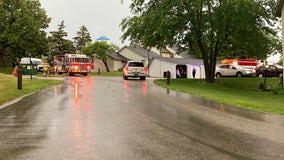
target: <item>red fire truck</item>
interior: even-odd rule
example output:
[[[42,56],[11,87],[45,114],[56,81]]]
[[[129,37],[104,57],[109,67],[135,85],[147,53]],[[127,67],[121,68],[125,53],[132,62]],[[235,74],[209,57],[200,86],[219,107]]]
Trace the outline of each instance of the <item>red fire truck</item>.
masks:
[[[244,68],[249,69],[255,70],[256,66],[257,68],[258,62],[259,61],[252,59],[224,59],[223,61],[222,59],[222,64],[236,64]]]
[[[80,74],[85,76],[89,75],[88,74],[91,70],[91,61],[89,57],[85,55],[79,54],[66,54],[64,55],[60,55],[54,56],[55,67],[56,69],[56,73],[60,74],[64,73],[68,73],[69,76],[72,76],[76,74]]]

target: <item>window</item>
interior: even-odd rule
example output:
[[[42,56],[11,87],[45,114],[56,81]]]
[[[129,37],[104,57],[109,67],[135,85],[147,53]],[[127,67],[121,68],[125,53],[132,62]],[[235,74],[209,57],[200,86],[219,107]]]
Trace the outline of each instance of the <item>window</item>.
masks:
[[[144,67],[144,64],[141,62],[129,62],[129,65],[127,66],[134,67]]]

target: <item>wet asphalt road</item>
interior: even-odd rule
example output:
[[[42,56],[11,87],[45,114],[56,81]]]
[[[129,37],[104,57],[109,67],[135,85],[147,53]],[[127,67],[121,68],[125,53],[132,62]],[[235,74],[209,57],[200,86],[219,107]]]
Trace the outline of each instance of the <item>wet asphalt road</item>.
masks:
[[[64,84],[58,85],[25,97],[19,101],[7,106],[3,106],[0,110],[0,160],[18,160],[33,159],[60,160],[64,159],[73,160],[132,160],[136,159],[155,160],[165,160],[236,159],[247,160],[251,159],[260,160],[284,160],[284,116],[261,113],[235,108],[205,100],[189,95],[160,88],[153,84],[153,80],[147,79],[146,81],[134,80],[123,81],[121,77],[72,77],[67,79]]]

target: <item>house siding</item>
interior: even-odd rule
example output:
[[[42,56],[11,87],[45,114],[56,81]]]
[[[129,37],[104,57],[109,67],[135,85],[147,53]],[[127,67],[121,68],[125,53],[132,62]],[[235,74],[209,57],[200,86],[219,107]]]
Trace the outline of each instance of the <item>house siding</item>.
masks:
[[[148,71],[149,75],[152,77],[157,77],[161,78],[164,76],[164,72],[170,71],[171,75],[171,78],[175,79],[176,77],[176,66],[181,64],[179,64],[173,63],[165,61],[158,59],[153,59],[153,60]],[[192,73],[193,66],[196,70],[196,74],[195,78],[201,79],[205,78],[205,69],[203,64],[199,64],[189,63],[187,64],[182,64],[186,66],[186,71],[187,69],[186,75],[187,73],[187,78],[193,78]]]
[[[114,60],[114,66],[113,64],[114,70],[115,71],[117,71],[122,70],[123,66],[124,65],[122,61],[116,60]]]
[[[149,70],[148,68],[149,74],[152,77],[163,77],[164,73],[165,72],[170,71],[171,75],[171,78],[176,78],[175,67],[177,65],[167,62],[157,59],[154,59],[151,64]]]
[[[107,62],[109,69],[109,71],[113,72],[114,71],[115,71],[114,65],[114,61],[116,60],[109,58],[108,57]]]
[[[123,61],[119,60],[111,59],[113,58],[109,58],[108,57],[107,62],[109,69],[109,71],[114,72],[118,71],[122,69],[124,64],[123,65]]]
[[[101,72],[106,72],[106,68],[104,64],[101,60],[97,59],[96,59],[93,64],[94,64],[94,70],[92,71],[96,72],[100,71]]]
[[[130,50],[126,48],[124,50],[120,51],[120,54],[125,57],[128,57],[126,58],[136,61],[140,61],[145,59],[141,56]]]
[[[122,56],[123,56],[129,59],[136,61],[142,61],[146,67],[148,64],[148,59],[143,57],[136,53],[126,48],[122,50],[119,52]]]

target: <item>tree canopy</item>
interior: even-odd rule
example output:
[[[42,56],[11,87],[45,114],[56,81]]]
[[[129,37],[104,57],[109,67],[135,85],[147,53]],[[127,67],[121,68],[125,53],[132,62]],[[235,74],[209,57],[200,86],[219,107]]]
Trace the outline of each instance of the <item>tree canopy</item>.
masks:
[[[65,31],[64,21],[60,21],[62,22],[58,25],[58,30],[56,31],[51,31],[51,36],[48,37],[49,45],[49,53],[48,55],[50,60],[55,55],[63,55],[68,53],[69,54],[74,54],[76,53],[75,48],[72,41],[65,38],[69,35]]]
[[[84,46],[82,47],[81,52],[83,54],[89,55],[88,56],[92,59],[96,58],[101,60],[104,64],[106,66],[107,72],[109,72],[109,68],[107,62],[108,54],[111,52],[115,52],[115,51],[117,48],[117,46],[113,44],[109,44],[105,41],[97,41],[93,43],[88,43]]]
[[[215,69],[217,58],[234,55],[234,56],[264,58],[269,54],[279,47],[279,39],[276,35],[277,31],[273,29],[275,20],[274,13],[276,5],[276,0],[184,0],[133,0],[131,4],[132,17],[125,18],[121,23],[123,33],[122,40],[130,39],[131,43],[138,44],[145,48],[154,47],[161,48],[167,46],[177,46],[182,50],[186,50],[191,54],[200,55],[203,60],[205,68],[206,81],[213,84],[215,77]]]
[[[87,28],[83,25],[77,33],[77,36],[72,39],[74,39],[74,43],[77,51],[80,51],[83,46],[87,44],[87,43],[92,41],[91,38],[90,33],[89,33]]]
[[[30,55],[35,56],[39,56],[45,53],[48,49],[48,45],[46,37],[46,32],[44,31],[48,26],[50,19],[46,14],[46,11],[42,8],[38,0],[0,0],[0,61],[0,65],[6,64],[4,62],[10,61],[14,61],[18,58]]]

